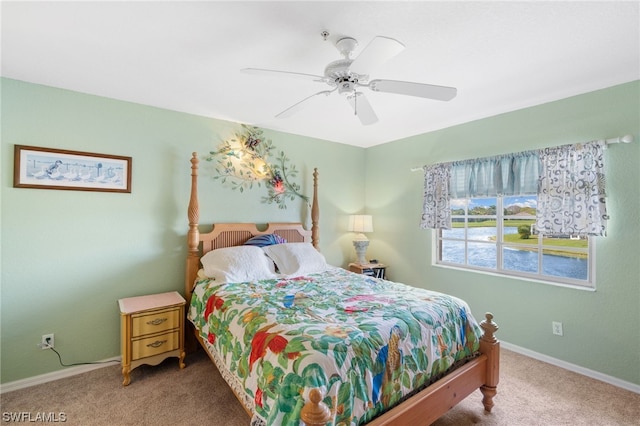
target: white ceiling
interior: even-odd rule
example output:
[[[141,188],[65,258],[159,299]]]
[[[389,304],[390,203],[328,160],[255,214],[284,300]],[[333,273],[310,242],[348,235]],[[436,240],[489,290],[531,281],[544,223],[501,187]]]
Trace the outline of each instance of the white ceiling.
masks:
[[[639,79],[640,75],[640,2],[490,2],[404,2],[269,2],[10,2],[2,1],[2,73],[5,77],[237,122],[364,147],[371,146],[481,118]],[[362,49],[376,34],[394,38],[406,45],[406,50],[371,72],[371,77],[458,87],[458,97],[448,102],[363,90],[381,121],[363,127],[345,100],[336,94],[314,98],[305,109],[285,120],[273,116],[311,94],[328,88],[321,83],[294,78],[248,75],[239,71],[247,67],[266,68],[321,75],[326,64],[341,57],[334,44],[342,36],[355,37]],[[321,37],[322,29],[331,32],[327,42]]]

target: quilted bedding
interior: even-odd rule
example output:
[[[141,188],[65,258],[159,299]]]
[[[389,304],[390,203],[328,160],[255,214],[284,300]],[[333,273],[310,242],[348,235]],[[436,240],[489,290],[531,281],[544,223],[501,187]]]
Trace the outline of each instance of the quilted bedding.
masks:
[[[189,319],[197,329],[223,376],[249,410],[254,413],[252,424],[281,425],[298,424],[301,410],[309,390],[314,387],[322,387],[326,394],[324,401],[332,409],[333,425],[357,425],[366,423],[411,394],[434,381],[455,365],[475,355],[478,349],[481,331],[466,302],[452,296],[352,273],[339,268],[331,268],[327,271],[290,279],[274,279],[243,283],[220,283],[204,278],[196,283],[189,311]]]

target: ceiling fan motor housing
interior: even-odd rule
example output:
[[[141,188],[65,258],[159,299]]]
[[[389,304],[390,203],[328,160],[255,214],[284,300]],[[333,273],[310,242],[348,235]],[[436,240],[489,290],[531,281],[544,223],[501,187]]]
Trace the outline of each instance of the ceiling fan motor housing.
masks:
[[[336,47],[344,57],[344,59],[334,61],[328,64],[325,69],[324,74],[328,83],[337,87],[339,94],[352,95],[356,90],[357,83],[365,83],[369,76],[356,74],[350,71],[350,67],[353,61],[351,56],[358,44],[357,40],[351,37],[345,37],[340,39],[336,43]]]

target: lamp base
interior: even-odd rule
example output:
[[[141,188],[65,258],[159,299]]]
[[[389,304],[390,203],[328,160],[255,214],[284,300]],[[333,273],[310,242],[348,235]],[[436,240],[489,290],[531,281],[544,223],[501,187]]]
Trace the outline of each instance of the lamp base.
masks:
[[[358,259],[357,258],[357,263],[361,265],[363,265],[367,263],[366,258],[366,251],[369,244],[369,240],[354,240],[353,243]]]

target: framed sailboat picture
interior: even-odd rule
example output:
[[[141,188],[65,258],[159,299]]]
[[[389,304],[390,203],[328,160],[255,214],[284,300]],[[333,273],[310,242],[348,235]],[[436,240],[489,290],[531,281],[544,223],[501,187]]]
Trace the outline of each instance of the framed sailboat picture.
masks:
[[[23,188],[57,189],[68,190],[118,192],[131,193],[131,173],[132,161],[131,157],[46,148],[20,145],[15,145],[14,156],[14,187]]]

